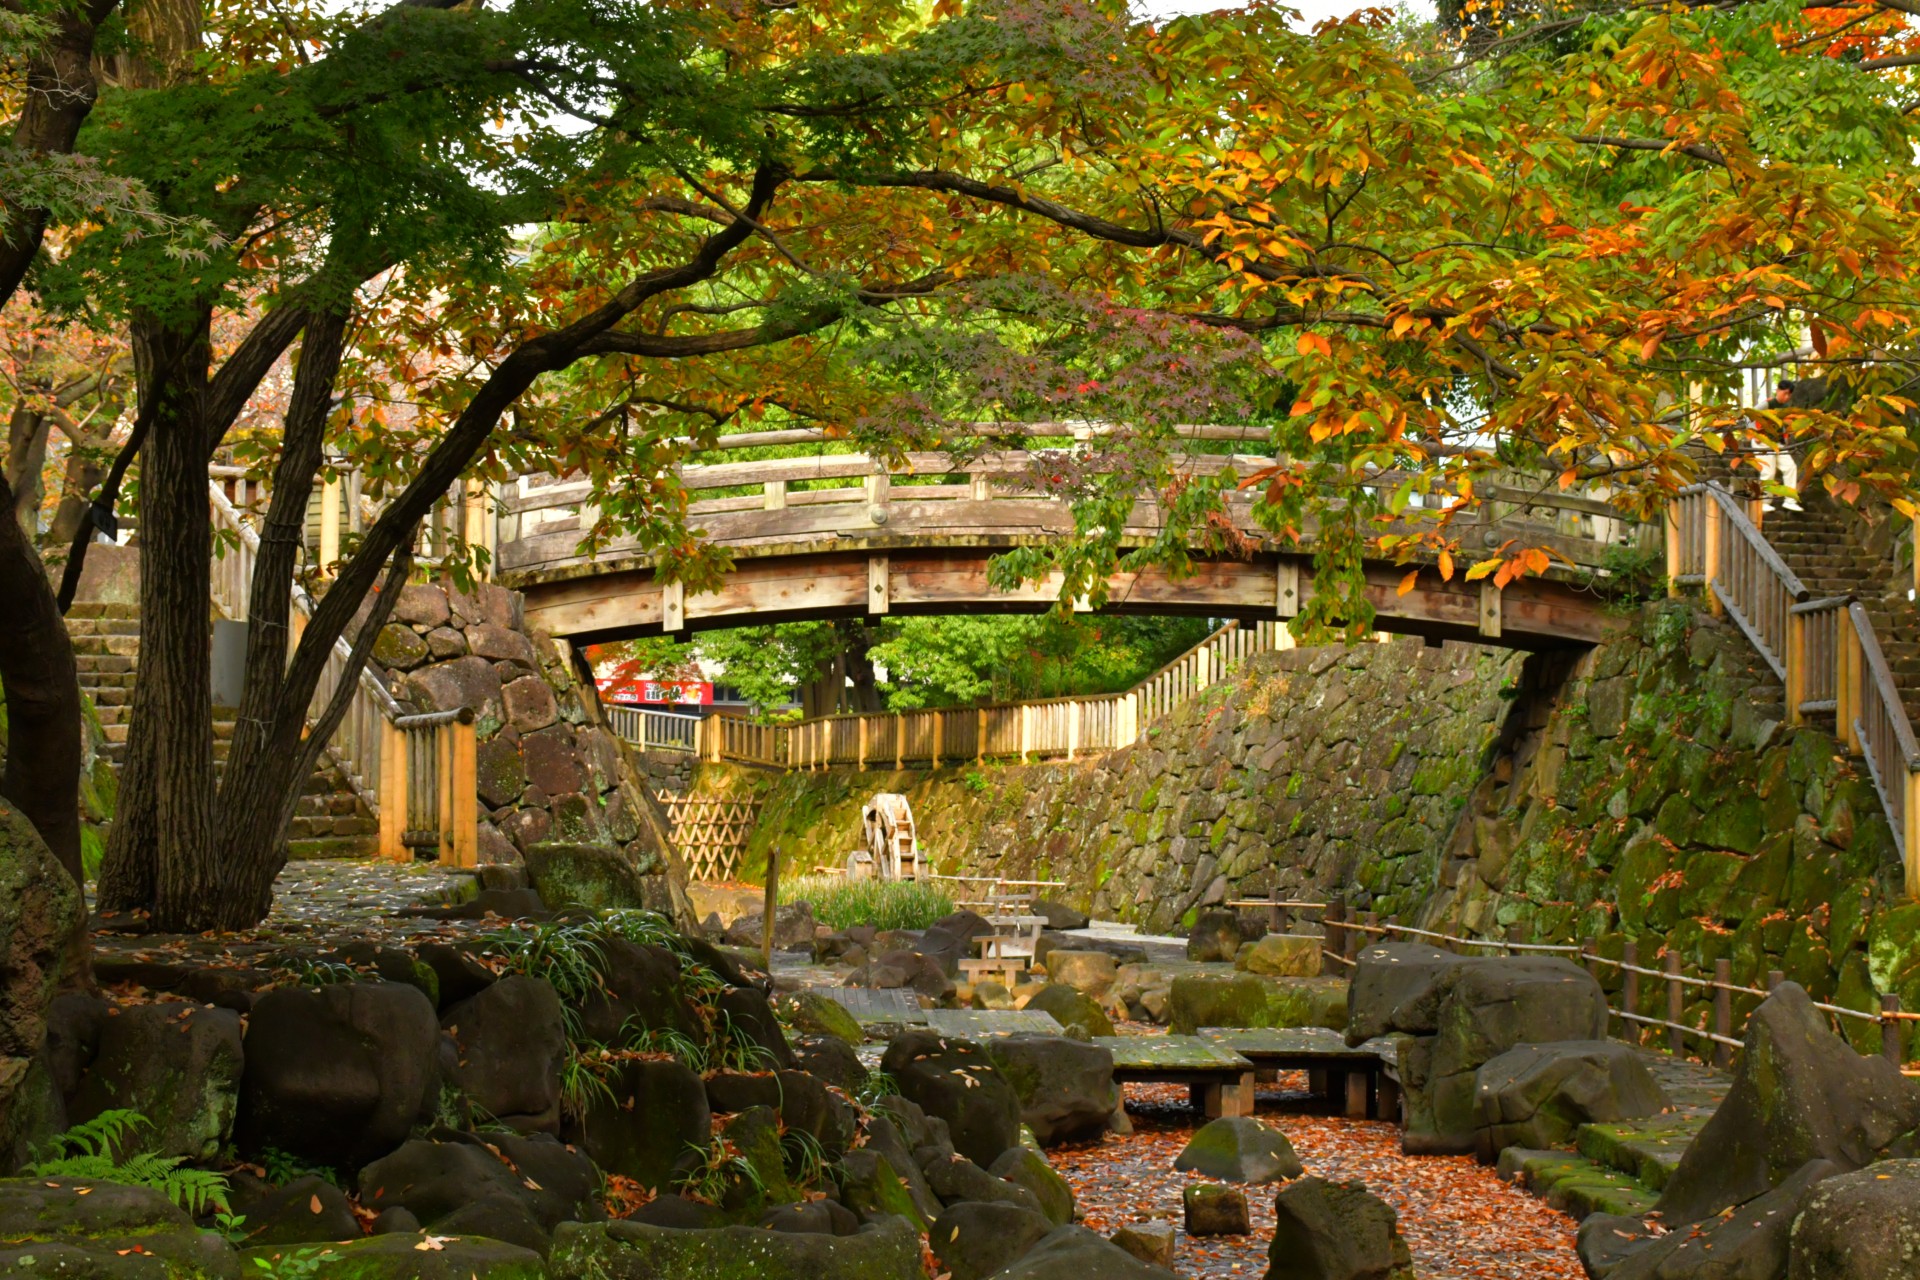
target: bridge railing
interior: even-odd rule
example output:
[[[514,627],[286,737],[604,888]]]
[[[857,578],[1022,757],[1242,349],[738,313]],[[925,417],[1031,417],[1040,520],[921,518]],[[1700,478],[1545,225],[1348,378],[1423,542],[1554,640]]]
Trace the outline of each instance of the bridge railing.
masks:
[[[700,750],[700,730],[702,721],[701,716],[661,711],[648,708],[609,703],[602,706],[609,725],[620,739],[645,750],[698,754]]]
[[[411,717],[374,674],[363,666],[354,677],[348,708],[327,745],[334,762],[380,824],[381,856],[403,861],[414,856],[414,849],[430,848],[449,865],[472,866],[477,862],[477,759],[471,715],[462,723],[454,712]],[[235,475],[210,476],[210,513],[216,533],[211,585],[212,604],[227,618],[245,622],[249,617],[253,576],[260,549],[259,535],[229,495],[257,502],[259,491],[235,490]],[[335,640],[309,706],[309,717],[320,714],[348,678],[352,644],[343,636]],[[291,588],[290,630],[295,643],[316,608],[312,596],[296,583]]]
[[[1801,724],[1807,714],[1833,712],[1841,740],[1865,759],[1904,862],[1907,896],[1920,899],[1920,746],[1866,609],[1849,597],[1814,599],[1729,491],[1708,482],[1683,488],[1670,505],[1667,526],[1668,576],[1674,590],[1690,585],[1702,588],[1710,608],[1730,616],[1783,683],[1790,723]]]

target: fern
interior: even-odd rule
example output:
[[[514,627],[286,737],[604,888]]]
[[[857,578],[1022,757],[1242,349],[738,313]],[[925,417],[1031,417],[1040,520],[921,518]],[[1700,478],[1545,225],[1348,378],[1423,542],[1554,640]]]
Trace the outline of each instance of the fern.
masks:
[[[145,1116],[129,1110],[111,1110],[53,1137],[45,1154],[36,1149],[26,1172],[37,1179],[63,1178],[146,1187],[158,1190],[195,1217],[212,1208],[224,1213],[230,1211],[227,1179],[218,1173],[184,1166],[184,1157],[167,1157],[148,1152],[118,1154],[138,1128],[152,1128]]]

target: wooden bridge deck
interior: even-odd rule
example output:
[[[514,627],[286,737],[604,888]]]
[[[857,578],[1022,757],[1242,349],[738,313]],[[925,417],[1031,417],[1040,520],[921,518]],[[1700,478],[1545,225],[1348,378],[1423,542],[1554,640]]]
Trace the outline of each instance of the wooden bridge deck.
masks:
[[[584,642],[757,623],[837,616],[974,611],[1039,612],[1058,602],[1057,581],[1000,592],[987,583],[988,560],[1010,547],[1048,542],[1074,533],[1070,504],[1037,493],[1029,482],[1041,454],[1013,451],[964,458],[941,453],[908,454],[900,471],[858,453],[683,467],[681,481],[692,494],[723,494],[690,503],[690,523],[734,555],[735,566],[717,590],[695,596],[655,579],[652,561],[634,541],[617,539],[589,554],[580,543],[598,517],[584,482],[531,484],[502,499],[497,525],[497,568],[501,581],[525,593],[528,621],[554,635]],[[1443,582],[1430,571],[1404,596],[1397,588],[1409,567],[1384,560],[1367,564],[1368,592],[1384,630],[1446,638],[1482,638],[1521,648],[1594,643],[1604,631],[1603,599],[1583,586],[1615,546],[1643,536],[1602,501],[1576,495],[1490,487],[1485,524],[1456,526],[1474,551],[1512,541],[1553,550],[1559,568],[1497,589],[1488,580]],[[1300,544],[1277,542],[1254,522],[1252,493],[1234,492],[1226,512],[1254,550],[1244,558],[1197,559],[1193,575],[1174,582],[1155,569],[1110,581],[1108,608],[1119,612],[1188,613],[1252,621],[1293,616],[1314,596],[1311,526]],[[1272,458],[1201,454],[1180,460],[1182,471],[1197,476],[1249,473]],[[1163,528],[1158,503],[1141,500],[1128,520],[1123,542],[1141,546]],[[798,490],[798,483],[843,483],[845,487]]]

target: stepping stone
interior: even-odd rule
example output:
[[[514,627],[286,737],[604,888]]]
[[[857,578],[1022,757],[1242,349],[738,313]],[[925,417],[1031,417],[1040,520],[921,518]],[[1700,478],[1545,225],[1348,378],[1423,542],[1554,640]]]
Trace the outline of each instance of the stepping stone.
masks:
[[[1230,1183],[1266,1183],[1300,1176],[1305,1170],[1285,1135],[1252,1117],[1238,1116],[1215,1119],[1197,1131],[1173,1165],[1176,1171],[1195,1172]]]
[[[1183,1194],[1186,1235],[1197,1238],[1216,1236],[1249,1234],[1251,1230],[1249,1211],[1245,1193],[1236,1188],[1213,1184],[1195,1184],[1186,1188]]]

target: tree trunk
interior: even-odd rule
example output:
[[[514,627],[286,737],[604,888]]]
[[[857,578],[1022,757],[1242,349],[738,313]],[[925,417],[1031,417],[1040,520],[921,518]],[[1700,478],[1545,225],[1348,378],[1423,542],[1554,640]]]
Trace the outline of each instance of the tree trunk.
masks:
[[[308,320],[284,427],[250,589],[247,663],[242,699],[218,802],[218,858],[231,880],[221,911],[237,928],[256,922],[270,906],[269,889],[283,862],[287,834],[312,763],[302,741],[309,703],[286,689],[292,581],[303,542],[308,501],[321,463],[326,426],[348,318],[337,310],[319,310]]]
[[[38,534],[38,510],[42,494],[41,474],[45,461],[52,424],[50,415],[17,405],[8,422],[8,451],[2,471],[12,494],[7,503],[23,532],[31,539]]]
[[[79,780],[83,756],[82,719],[76,668],[71,642],[37,553],[17,523],[0,519],[0,598],[8,603],[0,612],[0,686],[4,686],[7,732],[6,766],[0,793],[26,816],[77,883],[83,879],[80,854]],[[0,500],[10,507],[14,495],[0,478]]]
[[[130,723],[127,768],[99,887],[102,908],[134,908],[151,904],[153,927],[170,932],[199,932],[216,920],[219,882],[213,837],[214,786],[209,622],[211,539],[203,414],[210,354],[210,312],[203,310],[188,323],[169,325],[141,316],[131,326],[142,395],[154,399],[151,427],[142,452],[139,530],[141,553],[141,655]]]

